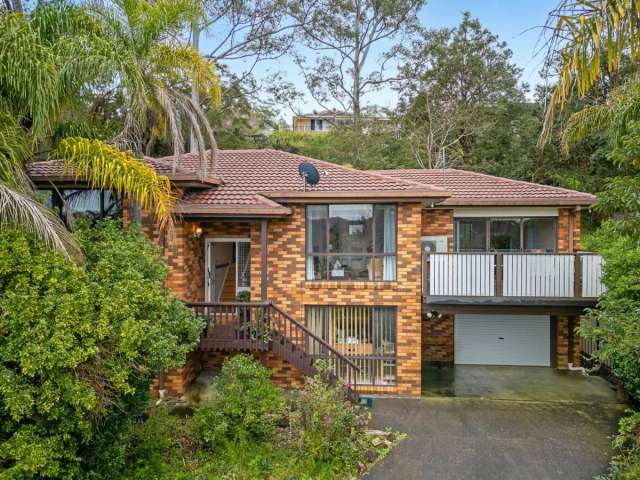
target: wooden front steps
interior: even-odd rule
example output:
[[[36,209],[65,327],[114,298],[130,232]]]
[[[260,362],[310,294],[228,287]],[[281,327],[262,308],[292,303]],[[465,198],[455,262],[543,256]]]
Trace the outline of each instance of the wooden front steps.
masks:
[[[299,370],[306,376],[312,376],[317,373],[316,362],[321,359],[326,361],[333,367],[332,382],[345,381],[345,393],[352,401],[357,402],[356,382],[359,369],[350,359],[323,340],[276,306],[269,302],[259,303],[217,302],[219,303],[188,303],[195,313],[207,321],[198,349],[205,351],[233,352],[272,351]]]

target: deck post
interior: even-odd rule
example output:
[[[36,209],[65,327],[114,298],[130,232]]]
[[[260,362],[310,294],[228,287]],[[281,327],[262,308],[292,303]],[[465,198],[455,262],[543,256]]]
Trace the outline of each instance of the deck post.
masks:
[[[261,244],[260,248],[261,254],[261,301],[267,301],[268,289],[267,290],[268,275],[267,238],[267,228],[268,224],[266,219],[262,219],[260,229],[260,240]]]
[[[495,270],[495,293],[498,298],[503,296],[503,253],[496,253]]]
[[[581,257],[578,253],[574,253],[574,297],[579,299],[582,295],[582,264]]]

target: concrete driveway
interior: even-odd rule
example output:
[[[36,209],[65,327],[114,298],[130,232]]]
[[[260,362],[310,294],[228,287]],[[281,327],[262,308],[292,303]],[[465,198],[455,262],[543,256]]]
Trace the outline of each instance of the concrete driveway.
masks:
[[[372,428],[391,428],[409,434],[391,453],[372,469],[367,479],[409,480],[418,479],[451,480],[544,480],[590,480],[595,475],[605,473],[611,454],[610,441],[617,428],[617,422],[626,407],[617,403],[607,384],[594,379],[569,376],[568,382],[576,382],[572,391],[582,400],[572,400],[568,394],[531,399],[527,397],[529,390],[490,388],[470,389],[472,394],[481,391],[484,395],[433,396],[416,399],[378,398],[374,400]],[[510,398],[500,399],[504,391],[508,391]],[[487,395],[487,392],[500,392],[497,396]]]
[[[424,366],[422,370],[423,395],[429,397],[454,397],[496,399],[504,400],[549,401],[556,402],[561,401],[595,403],[614,403],[618,400],[615,390],[605,379],[595,376],[586,376],[579,372],[561,371],[552,368],[540,367],[487,366],[477,365],[457,365],[453,367],[439,367]]]

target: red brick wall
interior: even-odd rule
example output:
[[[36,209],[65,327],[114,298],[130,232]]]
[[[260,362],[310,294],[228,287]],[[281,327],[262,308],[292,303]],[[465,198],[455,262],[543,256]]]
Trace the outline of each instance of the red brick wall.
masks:
[[[406,395],[420,395],[421,379],[421,331],[420,256],[421,208],[419,203],[398,204],[398,239],[397,282],[360,282],[306,281],[305,236],[305,207],[300,205],[291,206],[293,213],[291,217],[270,221],[268,232],[268,256],[269,274],[268,297],[277,305],[298,320],[304,322],[304,305],[364,305],[395,306],[397,310],[397,387],[361,387],[367,391],[381,391]],[[260,290],[260,227],[257,223],[252,229],[252,297],[258,298]]]
[[[454,320],[453,315],[443,315],[441,318],[434,317],[428,318],[423,314],[422,329],[422,354],[423,362],[428,363],[454,364]]]
[[[560,208],[559,210],[557,236],[557,247],[559,252],[574,252],[579,251],[581,247],[580,242],[580,234],[581,212],[572,208]]]
[[[558,369],[563,370],[567,370],[569,361],[568,357],[569,345],[569,328],[570,320],[568,316],[559,316],[557,319],[557,342],[556,346],[557,352],[557,356],[556,360]],[[579,324],[579,318],[574,316],[573,323],[573,339],[572,362],[575,367],[579,367],[581,363],[580,346],[580,341],[575,329]]]
[[[259,362],[273,371],[272,378],[275,385],[285,388],[289,388],[301,385],[304,381],[304,375],[296,368],[276,354],[272,352],[251,352],[252,356]],[[240,353],[231,353],[202,351],[204,352],[199,352],[201,368],[207,368],[221,366],[226,358],[232,357]]]
[[[454,233],[453,213],[453,209],[427,209],[422,211],[422,236],[448,236],[448,251],[453,251],[454,247],[453,237]]]

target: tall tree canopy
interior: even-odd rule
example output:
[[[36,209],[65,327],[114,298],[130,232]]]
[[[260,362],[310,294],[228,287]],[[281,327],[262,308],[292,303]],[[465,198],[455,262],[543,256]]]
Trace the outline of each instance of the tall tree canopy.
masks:
[[[387,55],[376,62],[372,55],[381,42],[395,40],[400,36],[417,28],[417,14],[425,0],[305,0],[293,4],[291,14],[300,25],[302,43],[306,49],[316,52],[315,64],[309,65],[301,54],[297,54],[297,62],[304,74],[308,89],[314,99],[325,108],[329,108],[331,102],[337,102],[344,111],[352,113],[355,134],[352,146],[353,163],[358,166],[360,159],[360,137],[362,133],[362,121],[363,99],[366,93],[379,88],[390,79],[385,68],[392,55]]]
[[[446,153],[454,160],[459,159],[464,163],[469,163],[473,146],[479,134],[491,127],[492,121],[484,114],[490,109],[506,103],[524,102],[523,90],[517,85],[521,71],[512,61],[512,51],[497,36],[486,29],[466,11],[458,27],[421,31],[420,35],[400,51],[402,62],[399,92],[401,97],[400,110],[404,116],[404,124],[414,145],[415,154],[425,166],[434,167],[439,154]]]

